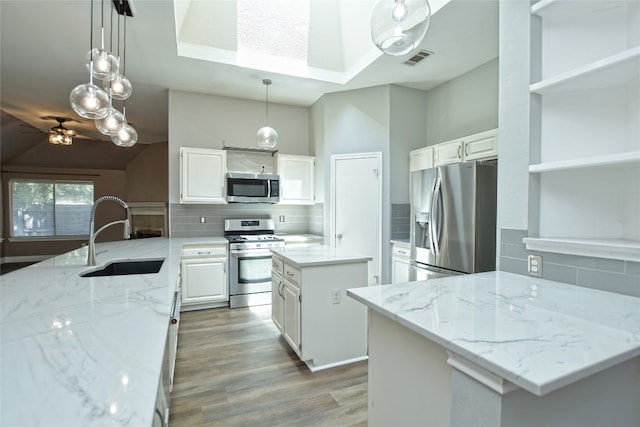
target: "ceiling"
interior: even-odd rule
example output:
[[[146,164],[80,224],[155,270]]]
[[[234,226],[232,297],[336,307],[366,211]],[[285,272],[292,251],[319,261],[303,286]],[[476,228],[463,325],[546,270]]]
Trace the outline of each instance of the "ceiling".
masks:
[[[213,62],[193,52],[216,49],[207,28],[220,33],[225,27],[225,14],[208,11],[207,7],[233,2],[229,0],[164,0],[129,0],[135,15],[127,20],[126,74],[133,85],[133,93],[126,105],[127,118],[137,130],[141,144],[167,141],[168,89],[264,101],[265,93],[262,78],[274,81],[269,90],[269,102],[309,107],[324,94],[386,84],[396,84],[427,91],[498,56],[498,0],[432,0],[433,17],[425,40],[420,47],[435,53],[414,67],[403,64],[412,54],[396,57],[379,54],[372,44],[362,54],[366,61],[357,75],[344,77],[345,83],[323,80],[316,75],[295,76],[238,65],[233,61]],[[66,126],[93,140],[109,141],[96,131],[93,121],[79,118],[69,106],[69,93],[76,85],[88,82],[84,59],[89,43],[89,1],[1,0],[0,5],[1,24],[0,77],[0,105],[2,110],[3,146],[19,140],[21,135],[10,137],[9,121],[14,118],[26,124],[45,132],[58,123],[42,117],[59,116],[75,119]],[[373,0],[311,0],[315,22],[325,22],[324,30],[309,35],[310,58],[324,58],[337,49],[336,37],[349,37],[350,32],[357,32],[358,46],[368,37],[368,12]],[[340,1],[350,3],[343,11],[339,23],[332,23],[335,15],[321,14],[336,9],[327,6]],[[194,48],[199,36],[204,42]]]

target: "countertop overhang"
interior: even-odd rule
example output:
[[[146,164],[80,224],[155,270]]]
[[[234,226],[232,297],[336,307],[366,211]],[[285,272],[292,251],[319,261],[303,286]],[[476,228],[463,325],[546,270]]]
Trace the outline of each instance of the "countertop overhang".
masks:
[[[324,245],[315,245],[303,248],[271,248],[272,253],[281,256],[293,265],[300,268],[306,267],[335,264],[341,264],[359,262],[367,262],[373,260],[370,256],[343,250]]]
[[[156,394],[159,381],[172,300],[178,277],[182,245],[192,243],[228,244],[225,238],[208,237],[204,238],[155,238],[96,244],[97,267],[116,260],[166,258],[159,273],[134,275],[82,278],[79,273],[96,268],[86,266],[87,247],[81,248],[2,276],[0,290],[1,364],[0,425],[63,425],[67,426],[120,425],[150,426],[153,422]]]
[[[349,289],[346,293],[368,307],[483,368],[536,395],[541,396],[640,355],[640,298],[612,293],[504,272],[489,272],[392,285]]]

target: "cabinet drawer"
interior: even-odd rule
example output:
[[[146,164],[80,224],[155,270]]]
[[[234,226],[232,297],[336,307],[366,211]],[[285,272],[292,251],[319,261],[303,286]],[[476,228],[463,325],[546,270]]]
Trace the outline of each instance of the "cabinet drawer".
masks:
[[[184,246],[182,250],[182,257],[209,257],[226,256],[227,252],[226,246]]]
[[[301,273],[299,269],[293,267],[285,263],[284,268],[284,278],[288,281],[293,283],[299,286]]]
[[[392,256],[402,257],[409,258],[410,256],[410,249],[405,247],[394,245],[392,247]]]
[[[278,273],[281,275],[283,274],[284,266],[284,262],[281,258],[272,257],[272,269],[273,271]]]

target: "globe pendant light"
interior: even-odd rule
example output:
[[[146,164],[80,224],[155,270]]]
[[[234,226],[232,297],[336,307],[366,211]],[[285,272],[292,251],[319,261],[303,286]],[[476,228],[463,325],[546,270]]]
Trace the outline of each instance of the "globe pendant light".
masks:
[[[104,48],[104,0],[102,0],[101,37],[101,48],[92,48],[89,53],[88,56],[87,66],[95,78],[102,80],[112,80],[116,77],[118,69],[118,59]]]
[[[259,129],[256,136],[257,143],[260,148],[267,149],[273,149],[277,144],[278,134],[275,129],[269,127],[268,122],[268,88],[272,83],[272,81],[268,79],[264,79],[262,81],[266,88],[266,126]]]
[[[126,106],[123,106],[123,115],[125,118],[125,123],[123,127],[115,134],[111,136],[111,139],[114,144],[121,147],[131,147],[136,144],[138,137],[137,131],[130,124],[126,123]]]
[[[106,91],[111,91],[110,93],[113,99],[120,100],[124,100],[130,97],[132,93],[132,86],[129,80],[124,76],[126,63],[126,17],[124,21],[124,45],[122,61],[120,63],[120,14],[118,20],[118,69],[115,77],[111,80],[105,80],[103,86]],[[122,74],[120,70],[119,64],[122,64]]]
[[[107,135],[112,136],[118,133],[126,123],[124,115],[117,110],[118,109],[113,108],[111,99],[105,117],[95,120],[95,124],[97,129],[103,134]]]
[[[379,0],[372,8],[370,19],[371,36],[374,43],[383,53],[395,56],[406,54],[417,48],[424,38],[429,26],[431,15],[431,10],[428,0]]]
[[[69,97],[71,105],[75,112],[81,117],[89,119],[98,119],[106,116],[108,112],[106,108],[109,104],[109,98],[106,92],[93,83],[93,75],[90,71],[89,83],[76,86],[71,92]],[[93,40],[93,0],[91,0],[91,4],[90,11],[91,15],[90,22],[90,49],[92,48]],[[90,69],[93,68],[92,63]]]

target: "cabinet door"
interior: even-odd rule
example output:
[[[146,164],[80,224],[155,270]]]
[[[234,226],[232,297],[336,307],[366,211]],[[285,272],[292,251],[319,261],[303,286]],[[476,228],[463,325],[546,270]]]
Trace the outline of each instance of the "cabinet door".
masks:
[[[410,171],[413,172],[414,171],[428,169],[433,167],[433,147],[427,147],[421,149],[415,150],[410,152]]]
[[[272,277],[272,320],[275,325],[280,332],[283,333],[284,307],[284,293],[283,289],[284,285],[283,280],[281,275],[273,272]]]
[[[463,156],[463,142],[461,139],[434,145],[434,166],[439,166],[456,163],[462,162]]]
[[[199,303],[220,302],[228,300],[228,290],[226,266],[226,258],[195,258],[183,260],[181,264],[182,270],[182,303],[186,305],[189,304]]]
[[[398,283],[409,282],[410,249],[394,244],[392,244],[392,284]]]
[[[181,162],[181,184],[180,203],[226,203],[226,152],[222,150],[191,148],[182,147],[180,150]]]
[[[315,158],[307,156],[278,155],[278,173],[280,177],[280,204],[313,204],[315,200]]]
[[[283,289],[284,299],[284,329],[283,336],[298,355],[300,355],[300,291],[297,287],[286,281],[285,280]]]
[[[497,158],[498,152],[498,142],[497,129],[495,130],[487,131],[464,138],[464,161],[470,161],[481,160]]]

